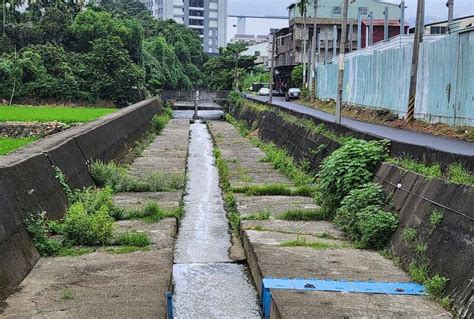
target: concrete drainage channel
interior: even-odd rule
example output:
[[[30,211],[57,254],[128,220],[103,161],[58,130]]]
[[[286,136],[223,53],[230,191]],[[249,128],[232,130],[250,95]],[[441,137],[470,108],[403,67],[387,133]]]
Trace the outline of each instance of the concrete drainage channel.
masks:
[[[230,231],[219,184],[219,177],[213,154],[213,146],[210,134],[206,126],[203,122],[198,121],[191,125],[187,167],[187,184],[184,199],[185,214],[181,222],[175,249],[175,264],[173,270],[174,293],[172,297],[168,296],[169,306],[173,305],[169,318],[204,318],[211,318],[233,317],[260,318],[261,314],[257,293],[245,265],[232,262],[229,256],[231,241]]]

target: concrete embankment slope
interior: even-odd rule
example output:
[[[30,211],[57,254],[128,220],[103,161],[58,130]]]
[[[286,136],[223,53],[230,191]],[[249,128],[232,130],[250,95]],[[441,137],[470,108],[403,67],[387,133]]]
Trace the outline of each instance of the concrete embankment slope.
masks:
[[[356,249],[333,224],[325,221],[293,221],[281,220],[281,213],[290,209],[313,211],[319,207],[309,197],[267,196],[250,196],[242,194],[236,194],[238,210],[242,217],[269,211],[270,219],[262,220],[241,221],[241,233],[249,267],[260,294],[262,297],[262,278],[294,278],[343,280],[382,283],[391,282],[404,283],[411,282],[409,276],[392,262],[374,251]],[[384,294],[350,293],[294,290],[290,289],[270,289],[272,296],[270,313],[265,314],[271,318],[397,317],[429,317],[448,318],[452,315],[427,296],[389,295]],[[231,186],[274,184],[276,180],[292,186],[290,181],[268,163],[262,163],[263,153],[251,145],[250,141],[240,136],[235,128],[227,123],[212,122],[210,128],[225,161],[228,165]],[[264,173],[260,176],[252,173],[259,171]]]
[[[474,186],[456,185],[437,178],[430,179],[388,163],[382,163],[374,173],[376,182],[380,183],[386,191],[388,201],[394,203],[392,207],[387,207],[399,216],[400,226],[390,240],[390,248],[395,255],[400,257],[404,268],[408,270],[409,264],[417,259],[414,249],[415,244],[426,244],[427,248],[426,253],[432,272],[448,278],[447,293],[454,301],[454,306],[457,311],[467,317],[474,312],[474,304],[472,303],[474,270],[473,266],[474,254]],[[260,138],[287,150],[295,159],[308,161],[312,172],[316,173],[322,161],[341,145],[327,137],[309,130],[304,127],[288,122],[276,112],[258,112],[251,108],[235,108],[233,114],[237,118],[244,121],[257,131]],[[411,243],[403,240],[403,232],[412,227],[418,235],[416,241]],[[435,212],[441,213],[443,217],[439,224],[435,227],[430,219]]]
[[[161,112],[162,104],[159,99],[150,99],[125,108],[113,114],[40,140],[27,147],[9,155],[0,158],[0,300],[6,297],[15,286],[19,284],[37,262],[39,256],[25,228],[23,221],[28,214],[46,210],[49,218],[59,218],[64,215],[67,203],[65,193],[55,177],[54,166],[61,169],[74,189],[93,185],[93,181],[88,171],[87,164],[94,160],[108,161],[119,158],[132,146],[133,142],[151,127],[151,118],[156,114]]]
[[[100,318],[165,318],[167,310],[164,292],[171,290],[173,259],[173,253],[177,229],[177,219],[167,218],[154,222],[137,219],[119,221],[114,224],[115,232],[135,231],[148,233],[151,239],[151,245],[138,251],[120,252],[120,247],[98,247],[95,252],[77,257],[54,257],[42,258],[16,290],[6,301],[6,308],[2,317],[11,318],[51,317]],[[171,120],[161,133],[131,164],[129,173],[139,180],[145,180],[150,176],[161,176],[165,178],[174,173],[184,181],[186,168],[185,161],[187,153],[189,126],[189,120]],[[143,210],[147,204],[156,203],[160,208],[168,210],[177,210],[181,204],[183,188],[179,188],[168,192],[149,192],[119,193],[114,196],[114,203],[124,209],[132,211]],[[64,298],[64,291],[69,291],[70,298]]]

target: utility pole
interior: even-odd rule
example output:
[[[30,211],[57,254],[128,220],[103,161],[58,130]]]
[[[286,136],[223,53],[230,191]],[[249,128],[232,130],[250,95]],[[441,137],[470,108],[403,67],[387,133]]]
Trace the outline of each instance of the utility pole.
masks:
[[[402,0],[400,6],[401,11],[400,14],[401,18],[400,19],[400,35],[404,35],[405,33],[405,9],[406,9],[405,5],[405,1],[403,0]]]
[[[368,45],[371,46],[372,46],[373,42],[373,14],[372,10],[369,14],[369,30]]]
[[[448,8],[448,33],[451,33],[451,25],[453,21],[454,9],[454,0],[448,0],[448,2],[446,4]]]
[[[6,13],[5,0],[3,0],[2,4],[3,16],[2,15],[3,19],[3,35],[5,35],[5,31],[6,19]]]
[[[347,22],[349,0],[344,0],[343,10],[343,14],[342,29],[340,47],[339,62],[338,83],[336,103],[336,108],[335,121],[337,124],[341,124],[341,118],[342,96],[343,88],[344,70],[345,44],[346,40]]]
[[[388,13],[389,8],[387,7],[385,7],[384,14],[384,41],[387,41],[389,37],[389,25],[388,21],[389,15],[389,11]]]
[[[276,32],[273,32],[272,35],[272,40],[271,59],[270,79],[269,98],[269,104],[272,104],[273,96],[273,86],[274,78],[275,60],[276,40]]]
[[[337,31],[337,27],[335,24],[333,27],[333,57],[334,59],[337,55],[337,39],[338,35]]]
[[[307,32],[307,22],[306,24],[307,11],[306,4],[303,10],[303,57],[302,61],[303,65],[303,87],[307,87],[307,69],[307,42],[308,35]]]
[[[353,48],[353,24],[354,23],[350,22],[349,27],[349,44],[348,46],[349,52],[352,52]]]
[[[424,0],[418,0],[417,6],[417,10],[415,30],[413,48],[412,63],[410,77],[410,85],[408,107],[407,113],[406,120],[408,124],[412,123],[414,120],[416,93],[418,69],[419,52],[420,44],[422,41],[424,25],[423,23],[424,19],[424,9],[425,5]]]
[[[329,45],[328,36],[328,31],[326,31],[325,34],[325,51],[324,60],[325,64],[328,59],[328,43]]]
[[[314,9],[313,34],[311,50],[310,75],[310,93],[311,101],[314,101],[315,93],[315,81],[316,59],[316,51],[318,38],[317,27],[317,14],[318,0],[314,0]]]
[[[362,46],[362,18],[360,10],[360,8],[359,6],[357,21],[357,50],[361,50]]]

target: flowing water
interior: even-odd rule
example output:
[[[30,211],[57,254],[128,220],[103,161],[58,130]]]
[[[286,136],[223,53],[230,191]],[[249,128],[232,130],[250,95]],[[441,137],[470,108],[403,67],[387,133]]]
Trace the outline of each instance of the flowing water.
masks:
[[[229,257],[229,251],[231,244],[230,234],[219,183],[219,178],[213,154],[213,144],[206,125],[201,123],[191,124],[191,133],[188,157],[188,170],[186,192],[184,198],[184,204],[185,214],[180,226],[175,252],[175,263],[173,271],[174,289],[174,317],[180,318],[261,318],[256,289],[255,289],[244,265],[232,263]]]

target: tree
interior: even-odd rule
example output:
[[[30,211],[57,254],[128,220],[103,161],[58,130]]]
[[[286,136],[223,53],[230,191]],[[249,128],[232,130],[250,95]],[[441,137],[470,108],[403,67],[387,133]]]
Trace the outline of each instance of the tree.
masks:
[[[247,48],[244,43],[234,43],[234,44],[230,44],[225,48],[221,48],[218,56],[211,59],[204,65],[204,69],[209,81],[210,88],[216,90],[232,90],[234,84],[240,80],[244,75],[252,70],[256,67],[255,62],[255,56],[244,56],[240,54]]]

